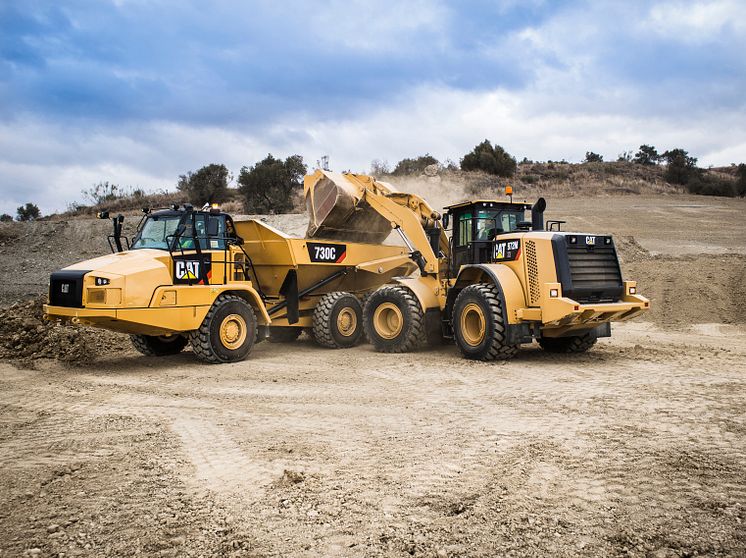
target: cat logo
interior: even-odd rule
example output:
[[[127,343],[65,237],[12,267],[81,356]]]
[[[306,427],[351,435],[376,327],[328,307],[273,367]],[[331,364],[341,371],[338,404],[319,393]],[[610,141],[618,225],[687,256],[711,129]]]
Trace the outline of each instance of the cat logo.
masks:
[[[507,240],[509,241],[496,242],[494,246],[494,261],[515,261],[520,255],[520,240]]]
[[[497,252],[496,255],[496,259],[504,259],[505,243],[498,243],[496,248]]]
[[[586,236],[586,245],[591,246],[595,245],[596,241],[596,237],[594,236]]]
[[[177,280],[198,280],[200,276],[200,261],[184,260],[177,260],[175,263],[175,275]]]

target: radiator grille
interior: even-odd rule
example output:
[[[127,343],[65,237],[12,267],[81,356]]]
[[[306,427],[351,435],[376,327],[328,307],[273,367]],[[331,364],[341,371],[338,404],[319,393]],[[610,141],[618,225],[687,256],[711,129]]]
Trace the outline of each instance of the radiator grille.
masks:
[[[540,290],[538,278],[538,270],[535,241],[530,240],[526,242],[526,263],[528,272],[529,292],[531,305],[535,305],[539,303],[540,295]]]
[[[569,245],[567,249],[572,286],[574,291],[581,291],[591,298],[602,300],[607,299],[611,300],[616,297],[610,295],[609,289],[615,290],[622,285],[622,277],[616,253],[613,245],[598,246],[592,249],[588,249],[584,246],[577,246]]]
[[[82,307],[83,277],[90,271],[76,270],[71,271],[59,271],[52,273],[50,279],[49,298],[50,304],[54,306],[73,307]]]

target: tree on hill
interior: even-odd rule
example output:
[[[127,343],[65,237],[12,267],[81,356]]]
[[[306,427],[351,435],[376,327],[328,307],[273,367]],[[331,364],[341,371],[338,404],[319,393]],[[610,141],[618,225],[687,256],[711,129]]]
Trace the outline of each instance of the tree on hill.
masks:
[[[645,144],[641,145],[638,151],[633,158],[633,162],[638,164],[647,165],[656,165],[660,161],[661,157],[655,147]]]
[[[9,222],[13,221],[13,217],[10,215],[6,213],[2,213],[4,214],[0,215],[0,222]]]
[[[225,201],[228,196],[228,185],[230,173],[224,164],[209,164],[194,172],[189,172],[185,175],[180,175],[177,185],[177,189],[185,193],[189,199],[190,203],[197,205],[202,205],[205,203],[219,203]]]
[[[391,172],[387,161],[383,160],[375,159],[371,163],[371,167],[370,172],[372,176],[377,177],[389,174]]]
[[[482,143],[478,144],[472,151],[464,156],[461,160],[461,169],[467,171],[482,171],[491,174],[503,177],[512,177],[515,173],[517,166],[516,159],[504,150],[501,146],[497,145],[493,146],[489,140],[485,139]]]
[[[688,152],[680,148],[665,151],[660,158],[666,161],[667,167],[665,177],[667,182],[674,184],[686,185],[693,177],[697,175],[697,159],[689,156]]]
[[[425,155],[414,158],[407,158],[403,159],[397,163],[392,173],[396,176],[422,173],[427,166],[434,164],[439,164],[439,161],[427,152]]]
[[[295,201],[302,193],[302,180],[307,168],[301,155],[293,155],[282,161],[269,154],[266,158],[250,167],[245,166],[241,169],[238,180],[239,190],[245,198],[245,211],[252,213],[286,213],[295,209]]]
[[[127,190],[118,185],[105,181],[95,184],[87,189],[83,189],[81,192],[84,198],[89,201],[92,205],[101,205],[114,200],[127,196]]]
[[[742,163],[738,165],[737,172],[736,194],[741,197],[746,197],[746,164]]]
[[[603,162],[603,156],[599,154],[592,152],[593,151],[588,151],[587,153],[586,151],[584,162],[587,163],[598,163]]]
[[[19,221],[32,221],[38,219],[41,215],[39,208],[34,204],[29,202],[24,205],[17,208],[17,215],[16,219]]]

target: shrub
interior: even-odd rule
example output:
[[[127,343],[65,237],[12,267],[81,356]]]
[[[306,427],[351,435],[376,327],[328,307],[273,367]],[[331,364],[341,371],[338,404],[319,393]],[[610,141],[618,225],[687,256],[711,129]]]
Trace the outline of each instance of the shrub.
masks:
[[[603,156],[599,154],[589,151],[590,152],[586,152],[584,162],[587,163],[598,163],[603,162]]]
[[[379,177],[385,175],[387,175],[391,173],[388,162],[384,160],[374,159],[371,163],[370,174],[375,177]]]
[[[2,213],[4,214],[0,215],[0,222],[9,222],[13,221],[13,217],[10,215],[6,213]]]
[[[697,172],[697,173],[689,177],[686,187],[689,192],[695,194],[717,196],[733,197],[737,195],[737,186],[735,182],[730,179],[721,177],[713,174]]]
[[[207,203],[219,203],[225,201],[228,196],[229,171],[224,164],[210,164],[201,168],[195,172],[189,172],[185,175],[180,175],[177,185],[177,189],[185,193],[189,199],[190,203],[197,205],[201,205]]]
[[[465,171],[481,171],[491,174],[503,177],[512,177],[515,173],[517,166],[516,159],[506,152],[501,146],[497,145],[493,147],[490,141],[486,139],[477,145],[473,150],[461,159],[461,168]]]
[[[535,184],[539,181],[539,177],[535,175],[529,174],[528,174],[521,177],[521,181],[524,183],[529,184]]]
[[[302,180],[306,170],[306,166],[303,162],[303,158],[299,155],[290,156],[284,162],[269,154],[266,158],[251,167],[244,166],[241,170],[238,178],[239,190],[244,197],[244,208],[249,213],[285,213],[295,210],[296,201],[302,194]]]
[[[92,205],[101,205],[111,201],[125,197],[130,194],[127,189],[105,181],[94,185],[87,189],[83,189],[81,192],[84,198],[91,202]]]
[[[32,221],[38,219],[41,215],[39,208],[34,204],[29,202],[24,205],[17,208],[17,215],[16,219],[19,221]]]
[[[697,159],[688,155],[688,152],[680,148],[677,148],[666,152],[660,157],[667,162],[667,167],[665,177],[666,181],[672,184],[686,185],[690,180],[698,174],[696,165]]]
[[[746,164],[742,163],[738,165],[737,171],[736,194],[741,197],[746,197]]]
[[[405,158],[398,162],[395,167],[392,174],[399,176],[401,175],[416,174],[422,173],[427,166],[434,164],[439,164],[439,161],[429,153],[415,158]]]
[[[661,157],[655,147],[649,145],[643,144],[633,158],[633,162],[638,164],[647,165],[655,165],[660,161]]]

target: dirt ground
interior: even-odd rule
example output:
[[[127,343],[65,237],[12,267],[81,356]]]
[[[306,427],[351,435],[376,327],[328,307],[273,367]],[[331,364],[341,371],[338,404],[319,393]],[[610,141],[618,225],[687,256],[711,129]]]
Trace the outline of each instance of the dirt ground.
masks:
[[[292,346],[260,343],[246,362],[216,366],[198,364],[190,352],[160,360],[138,356],[119,335],[48,329],[38,321],[38,302],[31,301],[1,311],[0,356],[0,557],[11,556],[559,556],[746,556],[746,241],[741,224],[746,202],[685,196],[619,196],[608,198],[550,200],[551,218],[564,214],[572,228],[615,233],[628,278],[636,278],[655,306],[644,321],[623,324],[585,356],[547,355],[534,345],[508,363],[486,364],[462,360],[453,345],[410,355],[380,355],[366,345],[342,352],[319,348],[304,336]],[[17,270],[23,286],[3,285],[0,298],[5,305],[44,291],[48,272],[68,262],[99,253],[103,223],[72,221],[0,229],[1,254]],[[302,232],[302,219],[275,217],[294,232]],[[73,348],[87,343],[91,353]]]

